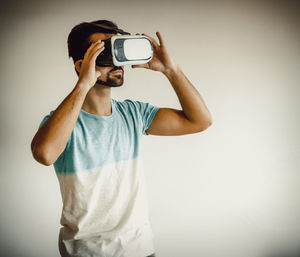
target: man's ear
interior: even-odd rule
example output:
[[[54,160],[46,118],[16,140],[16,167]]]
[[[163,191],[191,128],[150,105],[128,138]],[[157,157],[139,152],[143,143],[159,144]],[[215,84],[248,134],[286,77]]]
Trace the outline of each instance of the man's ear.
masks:
[[[75,63],[75,68],[78,73],[80,73],[81,69],[82,61],[81,58],[79,61],[78,59]]]

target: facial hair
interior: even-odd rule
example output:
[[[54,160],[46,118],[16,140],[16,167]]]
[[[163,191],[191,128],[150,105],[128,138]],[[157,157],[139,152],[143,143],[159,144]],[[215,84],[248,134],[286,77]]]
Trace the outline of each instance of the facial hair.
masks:
[[[107,73],[107,80],[105,81],[98,79],[96,82],[96,84],[99,84],[111,87],[119,87],[123,85],[124,80],[123,75],[124,77],[124,73],[123,69],[121,67],[115,66],[112,70]],[[111,75],[115,77],[110,77],[111,73],[117,70],[119,70],[123,71],[123,74],[121,75]]]

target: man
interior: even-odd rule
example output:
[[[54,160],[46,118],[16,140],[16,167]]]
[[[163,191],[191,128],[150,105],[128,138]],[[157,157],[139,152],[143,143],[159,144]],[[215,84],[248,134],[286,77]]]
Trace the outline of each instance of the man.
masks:
[[[132,68],[145,68],[160,72],[168,78],[178,97],[183,110],[168,108],[159,108],[150,104],[127,99],[121,102],[111,98],[111,88],[123,86],[124,66],[114,66],[104,67],[96,66],[96,58],[104,49],[103,41],[115,35],[118,28],[115,23],[105,20],[85,22],[74,27],[68,37],[69,56],[73,58],[75,70],[79,77],[74,88],[58,107],[44,118],[32,141],[31,148],[33,156],[41,164],[54,166],[60,185],[63,203],[59,241],[59,248],[61,256],[138,257],[155,256],[151,228],[148,215],[147,199],[140,148],[141,135],[156,135],[173,136],[200,132],[208,128],[212,122],[211,115],[200,95],[168,53],[161,34],[157,32],[159,43],[153,38],[147,35],[153,43],[154,51],[152,60],[146,64],[132,65]],[[112,29],[104,29],[96,25],[103,25]],[[183,46],[178,40],[179,47]]]

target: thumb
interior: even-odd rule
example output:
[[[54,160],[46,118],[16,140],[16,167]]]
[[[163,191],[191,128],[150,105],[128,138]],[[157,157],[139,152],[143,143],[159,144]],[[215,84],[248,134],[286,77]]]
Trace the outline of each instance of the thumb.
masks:
[[[144,64],[139,64],[141,65],[131,65],[132,68],[144,68],[148,67]]]

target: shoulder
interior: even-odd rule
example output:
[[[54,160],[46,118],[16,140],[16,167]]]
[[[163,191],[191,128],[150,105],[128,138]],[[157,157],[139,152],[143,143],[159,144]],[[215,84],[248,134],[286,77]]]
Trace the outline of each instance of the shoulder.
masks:
[[[116,100],[117,99],[112,99],[113,102],[118,105],[129,106],[133,106],[139,103],[141,102],[139,101],[138,101],[130,99],[126,99],[122,101]]]
[[[149,103],[147,102],[139,101],[141,100],[126,99],[122,101],[120,101],[113,99],[113,101],[114,101],[116,105],[121,106],[126,108],[135,109],[141,110],[142,109],[149,105]]]
[[[115,105],[118,109],[125,109],[129,111],[135,111],[140,109],[143,104],[141,101],[138,101],[130,99],[126,99],[122,101],[117,101],[119,100],[111,99],[114,101]]]
[[[159,108],[159,107],[153,105],[148,102],[138,101],[140,100],[125,99],[124,101],[120,101],[114,100],[117,109],[125,111],[130,112],[136,115],[142,115],[143,117],[145,116],[152,115],[152,113],[156,113]]]

